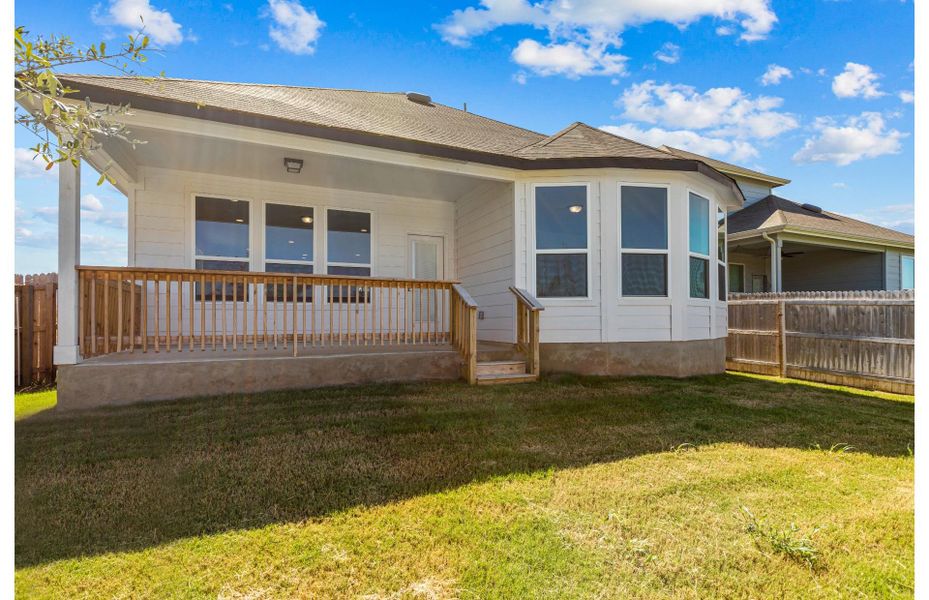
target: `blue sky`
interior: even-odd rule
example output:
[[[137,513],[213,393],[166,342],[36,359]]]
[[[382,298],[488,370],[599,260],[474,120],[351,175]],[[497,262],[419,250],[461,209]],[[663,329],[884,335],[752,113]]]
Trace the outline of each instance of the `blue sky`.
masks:
[[[160,53],[152,54],[142,73],[189,78],[394,91],[422,91],[442,102],[548,134],[578,120],[653,144],[676,145],[791,179],[780,195],[908,232],[913,230],[913,3],[908,1],[646,0],[575,0],[569,12],[561,0],[470,0],[413,3],[357,2],[165,0],[104,0],[100,2],[17,2],[14,19],[35,33],[66,33],[82,44],[118,39],[136,27],[140,13]],[[34,144],[28,133],[16,133],[16,272],[42,272],[56,269],[55,207],[57,202],[57,175],[37,168],[24,149]],[[88,264],[126,264],[126,200],[111,186],[95,186],[97,176],[85,167],[82,260]]]

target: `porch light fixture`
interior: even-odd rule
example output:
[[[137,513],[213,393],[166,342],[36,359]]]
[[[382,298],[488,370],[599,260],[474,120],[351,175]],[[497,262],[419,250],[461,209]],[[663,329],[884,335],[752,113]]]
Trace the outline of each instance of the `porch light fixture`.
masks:
[[[314,221],[312,216],[303,216],[302,215],[301,220],[304,224],[310,224]]]
[[[577,204],[569,206],[569,211],[572,213],[576,214],[582,212],[583,208],[583,206]]]
[[[302,159],[288,158],[284,158],[284,162],[285,168],[288,173],[300,173],[302,169],[304,161]]]

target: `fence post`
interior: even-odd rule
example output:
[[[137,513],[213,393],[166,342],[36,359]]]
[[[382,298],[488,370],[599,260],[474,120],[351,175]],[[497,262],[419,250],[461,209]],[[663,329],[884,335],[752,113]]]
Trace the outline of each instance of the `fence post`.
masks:
[[[21,356],[21,378],[22,384],[27,386],[33,383],[34,375],[33,371],[35,342],[34,335],[34,286],[27,285],[22,288],[20,308]]]
[[[778,358],[780,377],[786,377],[787,364],[786,357],[787,352],[786,345],[786,302],[782,300],[777,303],[777,320],[778,342]]]

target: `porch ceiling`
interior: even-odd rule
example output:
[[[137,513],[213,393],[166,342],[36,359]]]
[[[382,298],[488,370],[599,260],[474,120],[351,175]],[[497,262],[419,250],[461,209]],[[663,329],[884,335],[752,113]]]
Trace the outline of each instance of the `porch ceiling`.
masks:
[[[272,146],[232,141],[197,135],[138,128],[133,128],[133,136],[146,142],[132,149],[126,143],[107,140],[104,147],[111,156],[130,160],[135,166],[184,170],[224,176],[256,179],[281,183],[324,187],[446,201],[454,201],[477,186],[490,181],[478,177],[317,153]],[[284,157],[304,160],[302,171],[297,174],[285,172]]]

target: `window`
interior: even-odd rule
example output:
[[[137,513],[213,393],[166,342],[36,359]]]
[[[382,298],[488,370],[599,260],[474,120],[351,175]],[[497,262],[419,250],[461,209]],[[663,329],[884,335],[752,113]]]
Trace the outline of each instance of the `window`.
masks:
[[[901,273],[901,289],[914,289],[915,283],[915,261],[913,256],[901,256],[901,261],[900,265]]]
[[[717,205],[717,242],[718,296],[719,301],[726,301],[727,297],[726,270],[727,266],[726,261],[727,256],[726,237],[727,214]]]
[[[620,189],[621,296],[667,296],[668,236],[668,193],[666,188],[622,185]]]
[[[327,273],[332,275],[371,276],[371,213],[352,211],[329,209],[327,213]],[[339,286],[333,293],[333,301],[364,301],[363,292],[355,287],[346,288]]]
[[[729,284],[728,288],[730,293],[743,293],[745,290],[744,270],[745,268],[743,264],[730,263],[728,267],[729,271]]]
[[[314,212],[312,208],[272,203],[266,203],[265,208],[265,271],[272,272],[302,274],[312,274],[314,270]],[[267,286],[266,299],[280,301],[295,298],[299,301],[303,301],[303,286],[298,286],[295,297],[291,284]],[[311,294],[312,287],[307,287],[307,297]]]
[[[709,266],[710,262],[709,211],[709,200],[692,192],[689,195],[689,244],[690,258],[689,262],[690,298],[709,298]]]
[[[250,250],[249,243],[249,205],[248,201],[199,196],[195,197],[195,268],[209,270],[248,271]],[[227,283],[224,291],[220,292],[221,284],[207,285],[205,290],[201,290],[198,282],[196,293],[200,300],[224,299],[233,300],[233,284]],[[235,298],[244,300],[244,289],[242,284],[237,284]]]
[[[588,293],[588,227],[587,220],[588,206],[586,185],[563,185],[559,186],[539,186],[535,188],[536,292],[537,297],[586,297]]]

